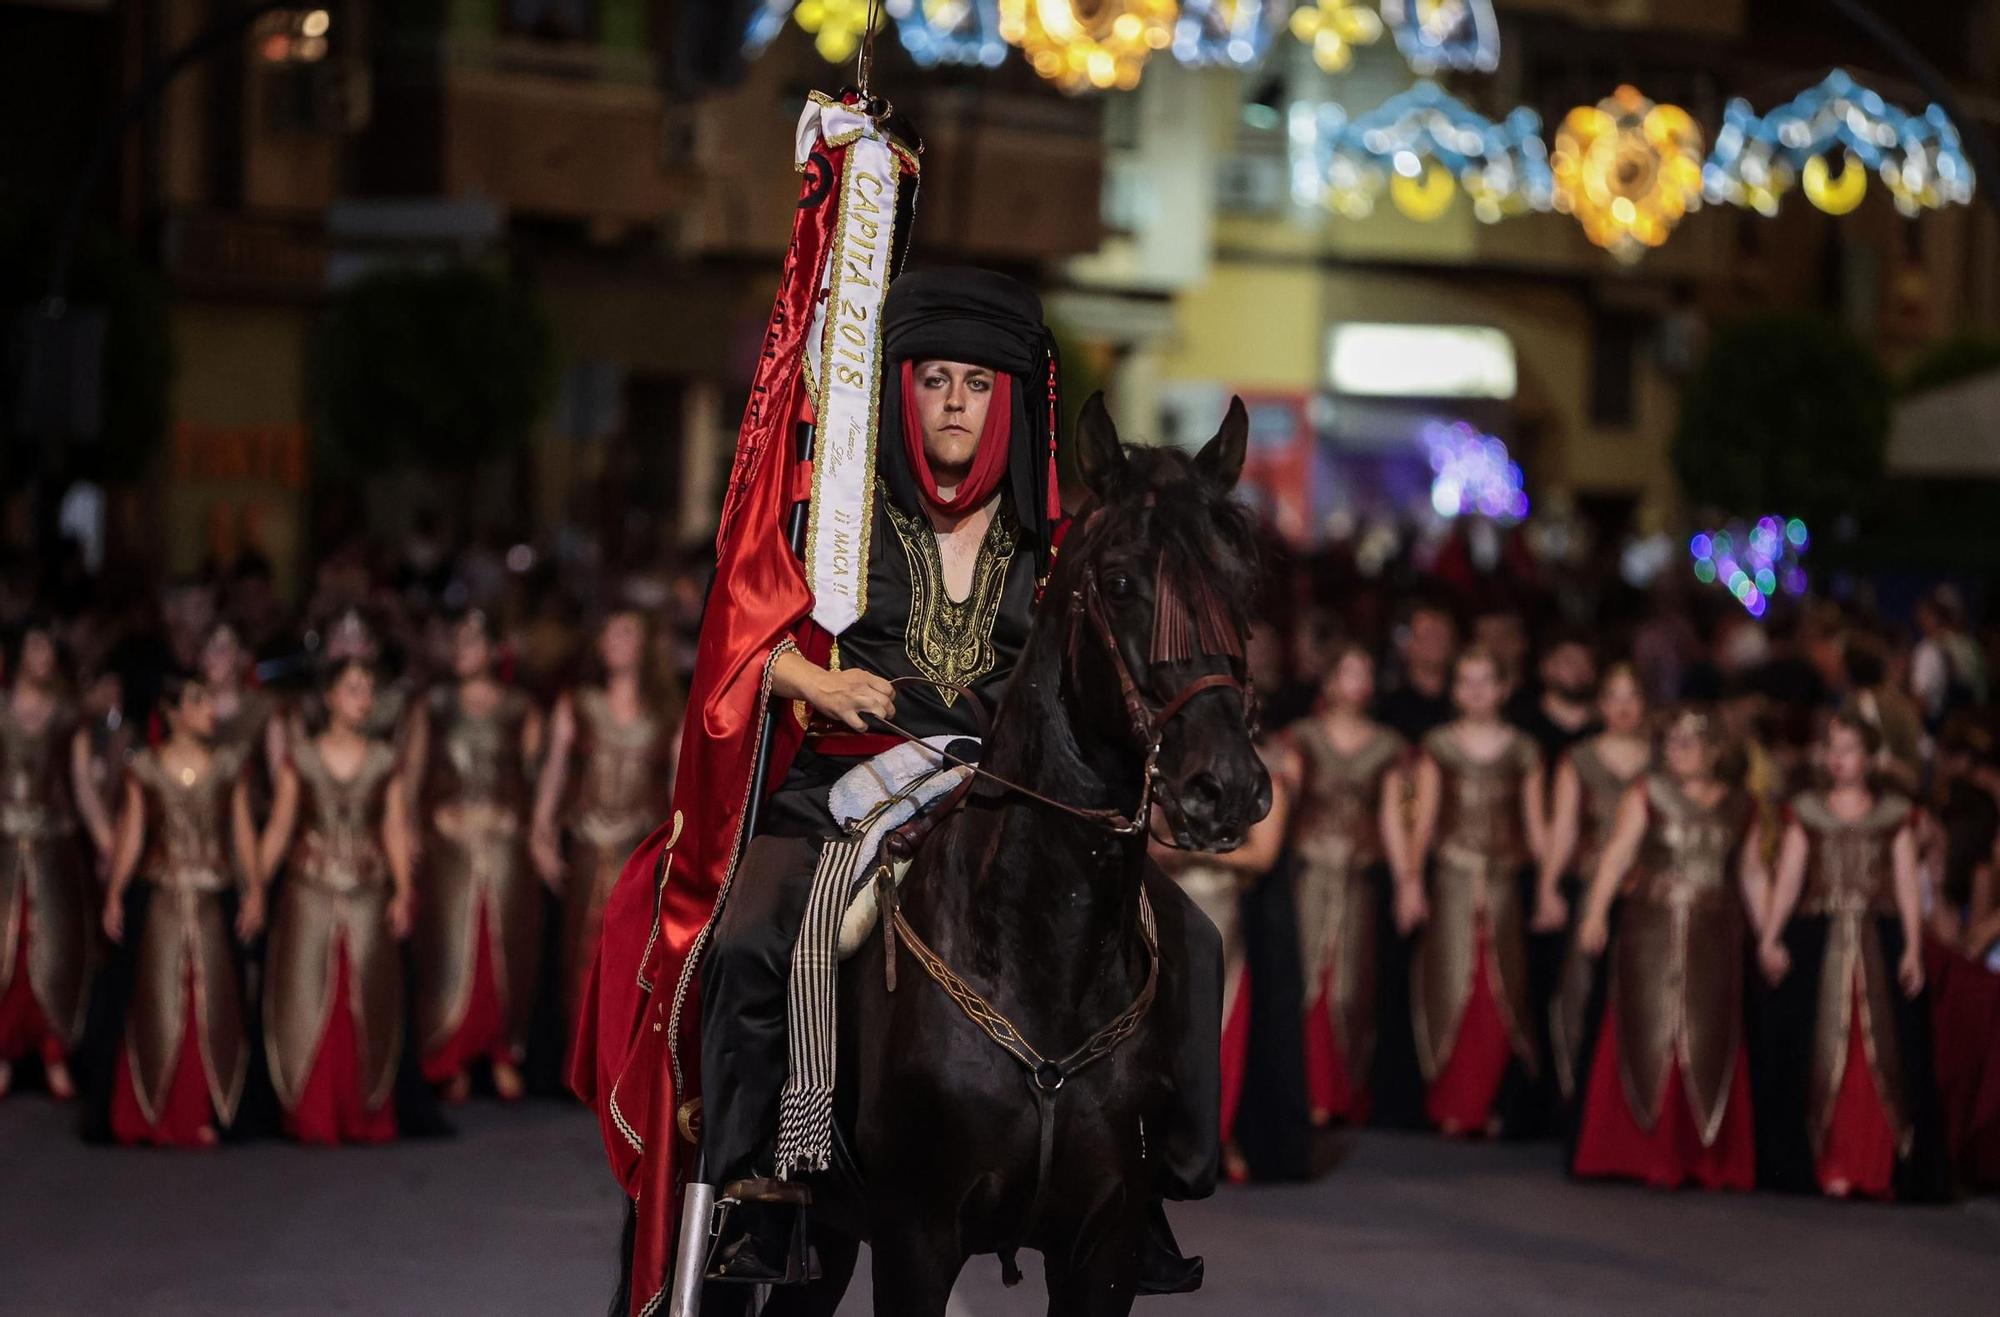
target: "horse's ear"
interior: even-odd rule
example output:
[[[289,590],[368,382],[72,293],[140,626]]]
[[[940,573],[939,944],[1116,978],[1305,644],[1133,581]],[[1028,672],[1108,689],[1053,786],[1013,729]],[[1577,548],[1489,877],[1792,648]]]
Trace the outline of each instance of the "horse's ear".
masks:
[[[1076,457],[1079,474],[1088,489],[1100,498],[1107,498],[1109,489],[1126,460],[1116,429],[1105,404],[1102,391],[1093,393],[1082,407],[1076,431]]]
[[[1241,474],[1247,450],[1248,419],[1245,407],[1239,396],[1232,396],[1231,404],[1216,435],[1200,450],[1195,459],[1196,470],[1223,492],[1233,491]]]

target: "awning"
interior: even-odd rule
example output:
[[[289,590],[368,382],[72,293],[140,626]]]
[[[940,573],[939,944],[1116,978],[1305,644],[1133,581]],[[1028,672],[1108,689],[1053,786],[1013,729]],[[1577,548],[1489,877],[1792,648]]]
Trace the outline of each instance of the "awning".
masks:
[[[1913,477],[1974,477],[2000,479],[2000,370],[1919,394],[1897,405],[1894,412],[1886,463],[1889,474]]]

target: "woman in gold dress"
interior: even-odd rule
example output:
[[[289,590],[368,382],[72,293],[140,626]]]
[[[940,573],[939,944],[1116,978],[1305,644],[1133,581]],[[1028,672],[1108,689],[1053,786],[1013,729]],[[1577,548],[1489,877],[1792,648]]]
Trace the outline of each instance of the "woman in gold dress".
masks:
[[[132,982],[109,1112],[111,1133],[120,1143],[211,1147],[235,1117],[248,1074],[250,1049],[244,1014],[240,941],[254,937],[262,927],[263,912],[242,750],[213,747],[214,709],[206,687],[195,677],[172,674],[163,682],[158,710],[167,733],[162,744],[136,753],[127,773],[104,913],[104,931],[130,958]]]
[[[1831,1197],[1934,1197],[1943,1191],[1939,1106],[1933,1078],[1914,809],[1911,800],[1870,780],[1883,763],[1881,736],[1873,723],[1852,710],[1833,717],[1821,741],[1824,789],[1800,793],[1789,805],[1770,908],[1761,934],[1759,960],[1773,986],[1764,1039],[1768,1100],[1759,1129],[1766,1179],[1777,1187],[1819,1190]]]
[[[1415,772],[1412,854],[1426,858],[1427,888],[1414,868],[1399,887],[1397,924],[1404,931],[1421,925],[1412,972],[1412,1020],[1420,1066],[1428,1085],[1424,1107],[1429,1120],[1447,1135],[1498,1134],[1507,1122],[1510,1092],[1537,1073],[1537,1022],[1528,1007],[1527,951],[1522,897],[1527,869],[1545,849],[1541,755],[1530,737],[1500,720],[1506,689],[1500,665],[1491,653],[1475,645],[1460,654],[1454,667],[1453,696],[1459,717],[1425,737]]]
[[[1756,1171],[1749,1063],[1744,1029],[1746,935],[1762,916],[1766,887],[1755,804],[1730,771],[1727,737],[1715,715],[1691,706],[1676,714],[1663,737],[1660,770],[1649,773],[1627,791],[1593,877],[1576,938],[1580,951],[1594,960],[1610,948],[1606,1002],[1594,1048],[1589,1049],[1581,1120],[1572,1166],[1579,1177],[1629,1178],[1667,1189],[1691,1181],[1710,1189],[1751,1189]],[[1616,938],[1609,928],[1614,899],[1619,902]]]
[[[650,658],[649,633],[642,613],[628,608],[608,615],[599,630],[595,647],[603,680],[562,694],[552,710],[547,756],[538,785],[531,848],[538,873],[562,897],[561,982],[565,1029],[573,1028],[584,982],[595,953],[604,904],[627,856],[668,811],[679,731],[671,703],[645,676]]]
[[[1601,683],[1598,704],[1604,730],[1567,750],[1557,767],[1552,785],[1550,843],[1541,868],[1533,929],[1539,933],[1557,933],[1573,927],[1581,892],[1593,877],[1625,793],[1650,767],[1653,757],[1646,698],[1634,667],[1622,662],[1608,669]],[[1562,1098],[1568,1102],[1576,1097],[1576,1065],[1582,1044],[1592,977],[1590,959],[1577,953],[1571,937],[1558,986],[1549,1006],[1550,1049]]]
[[[62,1100],[75,1095],[69,1060],[81,1037],[95,952],[92,881],[75,801],[88,763],[78,761],[74,712],[60,693],[60,670],[54,638],[46,628],[29,627],[11,647],[13,685],[0,700],[0,1096],[10,1090],[14,1065],[28,1056],[39,1059],[50,1094]]]
[[[273,811],[260,848],[260,866],[265,882],[285,860],[286,879],[274,909],[266,963],[264,1018],[270,1073],[288,1133],[307,1143],[384,1142],[397,1136],[394,1094],[405,1019],[403,966],[397,943],[409,934],[413,916],[412,851],[407,805],[393,748],[367,735],[377,679],[369,666],[352,661],[335,666],[321,690],[328,727],[318,735],[297,741],[277,780]]]
[[[522,1072],[540,961],[542,894],[525,854],[530,792],[529,765],[539,757],[542,721],[523,692],[502,683],[495,672],[495,640],[485,615],[475,612],[458,619],[451,628],[453,679],[429,692],[409,738],[410,772],[417,788],[421,841],[416,888],[417,1017],[426,1079],[443,1086],[447,1100],[461,1101],[470,1091],[470,1067],[489,1061],[495,1092],[504,1100],[516,1100],[524,1091]]]
[[[1392,874],[1409,875],[1410,858],[1403,820],[1408,746],[1399,735],[1366,717],[1375,689],[1373,659],[1365,648],[1350,643],[1335,650],[1322,693],[1323,709],[1287,728],[1277,773],[1293,802],[1294,895],[1305,996],[1305,1067],[1312,1123],[1366,1122],[1376,1040],[1378,939],[1384,897],[1393,890]]]

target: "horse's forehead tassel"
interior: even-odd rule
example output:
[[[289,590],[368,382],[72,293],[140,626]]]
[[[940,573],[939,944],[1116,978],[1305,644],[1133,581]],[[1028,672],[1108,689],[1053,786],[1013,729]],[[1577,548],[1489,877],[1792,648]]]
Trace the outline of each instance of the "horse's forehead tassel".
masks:
[[[1172,571],[1166,551],[1161,551],[1156,572],[1154,624],[1149,659],[1153,663],[1189,662],[1199,656],[1220,656],[1234,659],[1242,657],[1241,639],[1228,605],[1211,582],[1199,574]]]

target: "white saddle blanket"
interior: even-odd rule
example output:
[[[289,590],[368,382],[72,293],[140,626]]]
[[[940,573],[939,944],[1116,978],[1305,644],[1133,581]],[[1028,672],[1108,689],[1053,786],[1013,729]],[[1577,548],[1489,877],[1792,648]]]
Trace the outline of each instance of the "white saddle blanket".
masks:
[[[849,770],[832,787],[828,804],[835,820],[858,845],[855,852],[862,862],[851,876],[839,931],[838,955],[842,960],[854,954],[873,929],[880,914],[872,861],[889,833],[934,805],[971,776],[971,769],[947,763],[938,752],[970,738],[942,735],[900,745]],[[904,862],[893,866],[892,881],[899,885],[908,866]],[[960,758],[974,758],[969,753],[953,752]]]

